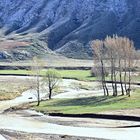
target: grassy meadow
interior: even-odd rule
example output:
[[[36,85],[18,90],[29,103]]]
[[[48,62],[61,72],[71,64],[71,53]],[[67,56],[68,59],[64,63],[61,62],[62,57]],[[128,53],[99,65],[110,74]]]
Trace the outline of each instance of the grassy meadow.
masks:
[[[62,77],[63,78],[68,78],[80,80],[88,80],[88,81],[92,80],[96,80],[96,79],[95,77],[91,77],[90,70],[58,70],[58,71]],[[29,70],[0,70],[0,75],[8,75],[6,74],[11,75],[25,75],[29,76],[27,75],[32,75],[32,72]],[[47,70],[42,70],[41,73],[42,76],[45,75],[45,74]]]
[[[74,79],[86,81],[93,81],[98,80],[97,77],[92,77],[91,75],[91,71],[89,70],[58,70],[58,71],[60,74],[62,78]],[[26,75],[29,76],[33,74],[30,70],[0,70],[0,75],[20,75],[18,76],[22,75]],[[135,74],[135,71],[132,76],[132,82],[140,82],[140,73]],[[45,76],[45,74],[47,70],[48,69],[43,69],[41,72],[42,77],[44,74]],[[105,78],[108,80],[110,80],[111,79],[109,75],[108,77]],[[119,74],[117,77],[119,81]]]
[[[41,102],[40,106],[38,108],[35,103],[31,104],[35,110],[43,112],[47,114],[48,113],[56,113],[73,114],[77,114],[94,113],[98,113],[106,111],[110,111],[124,109],[133,109],[140,108],[140,89],[136,89],[138,90],[133,91],[131,97],[124,96],[112,97],[114,96],[105,97],[103,96],[86,98],[72,99],[54,99],[46,101]]]

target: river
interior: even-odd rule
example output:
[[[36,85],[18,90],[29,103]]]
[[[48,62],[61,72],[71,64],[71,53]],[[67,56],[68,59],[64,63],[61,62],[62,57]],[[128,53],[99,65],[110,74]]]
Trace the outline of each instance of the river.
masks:
[[[19,114],[15,113],[9,113],[11,112],[4,113],[4,109],[5,110],[16,105],[20,105],[23,103],[27,103],[32,101],[36,101],[36,99],[35,90],[28,90],[22,94],[22,96],[16,98],[16,99],[8,101],[4,101],[0,102],[0,129],[4,129],[20,131],[31,133],[35,133],[54,134],[58,134],[76,136],[103,138],[107,139],[130,140],[139,140],[139,137],[140,127],[122,128],[116,128],[96,127],[89,127],[91,128],[85,127],[76,127],[70,126],[60,125],[53,123],[49,123],[47,120],[47,116],[44,115],[35,111],[29,110],[21,110]],[[68,96],[69,94],[69,98],[77,97],[77,95],[80,96],[80,92],[82,94],[87,93],[85,96],[86,96],[90,95],[92,91],[88,91],[89,93],[88,95],[88,93],[83,90],[71,89],[68,88],[71,83],[74,82],[79,82],[75,80],[63,80],[64,85],[67,87],[66,93],[63,93],[55,96],[54,98],[64,98]],[[102,94],[101,90],[97,91],[95,91],[94,92]],[[45,95],[45,93],[41,93],[41,94],[42,99]],[[0,134],[0,140],[4,139]]]

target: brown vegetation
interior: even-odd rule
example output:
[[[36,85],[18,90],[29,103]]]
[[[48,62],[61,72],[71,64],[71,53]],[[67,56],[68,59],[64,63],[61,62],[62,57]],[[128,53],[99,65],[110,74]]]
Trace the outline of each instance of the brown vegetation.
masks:
[[[28,46],[31,44],[28,42],[24,42],[9,40],[5,40],[7,41],[0,42],[0,50],[9,50],[17,47],[21,47],[22,46],[23,47]]]

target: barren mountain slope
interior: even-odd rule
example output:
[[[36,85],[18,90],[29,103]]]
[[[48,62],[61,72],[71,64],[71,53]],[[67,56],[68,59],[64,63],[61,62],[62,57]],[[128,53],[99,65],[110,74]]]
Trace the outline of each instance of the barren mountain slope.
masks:
[[[91,56],[91,50],[89,46],[91,40],[94,39],[99,38],[99,39],[103,38],[107,35],[117,34],[129,37],[134,40],[137,48],[140,46],[140,42],[139,38],[140,34],[140,0],[29,0],[0,0],[0,33],[3,38],[15,40],[32,42],[38,39],[45,43],[41,47],[46,50],[47,43],[49,48],[57,52],[73,58],[81,57],[87,57]],[[32,53],[32,48],[25,51]]]

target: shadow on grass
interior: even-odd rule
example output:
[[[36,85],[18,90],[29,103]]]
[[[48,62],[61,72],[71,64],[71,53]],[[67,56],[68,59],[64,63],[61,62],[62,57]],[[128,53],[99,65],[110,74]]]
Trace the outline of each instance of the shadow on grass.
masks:
[[[92,105],[90,106],[105,105],[112,104],[118,102],[122,100],[124,100],[127,98],[125,97],[121,97],[123,96],[116,97],[110,96],[108,97],[103,96],[99,97],[92,97],[86,98],[72,99],[58,100],[54,101],[56,100],[51,100],[55,102],[51,102],[51,105],[49,106],[87,106]]]

